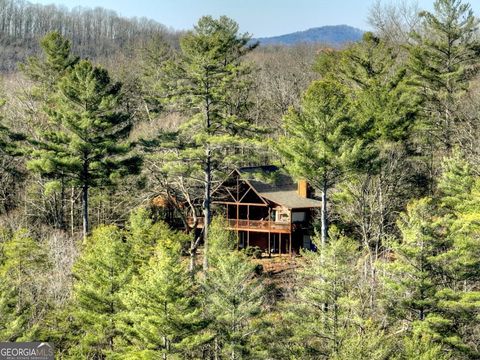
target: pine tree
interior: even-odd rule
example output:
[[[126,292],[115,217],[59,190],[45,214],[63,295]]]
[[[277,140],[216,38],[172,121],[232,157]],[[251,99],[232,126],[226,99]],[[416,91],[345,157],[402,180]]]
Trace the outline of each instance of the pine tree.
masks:
[[[29,57],[24,63],[19,64],[19,67],[22,72],[33,84],[24,92],[28,102],[32,104],[28,112],[32,128],[46,130],[53,132],[63,132],[61,125],[48,121],[47,109],[54,107],[56,103],[55,96],[59,89],[59,81],[78,63],[79,58],[71,54],[71,42],[65,38],[58,32],[54,31],[47,34],[41,39],[40,44],[42,52],[40,56]],[[40,172],[41,178],[45,183],[45,195],[50,194],[54,194],[55,208],[59,210],[55,212],[55,222],[58,227],[64,230],[66,229],[65,213],[66,201],[65,201],[68,176],[61,171],[54,174],[48,174]],[[28,146],[25,151],[28,155],[31,150]],[[35,135],[29,134],[34,138],[39,139]]]
[[[324,246],[319,248],[318,252],[304,251],[303,256],[303,262],[297,271],[297,287],[288,300],[283,322],[286,329],[285,333],[290,333],[289,342],[291,351],[299,358],[305,359],[334,358],[350,350],[346,348],[342,350],[343,342],[350,338],[354,341],[354,331],[362,328],[350,325],[358,320],[361,325],[361,321],[355,314],[353,301],[354,297],[353,290],[358,282],[357,274],[355,269],[359,256],[356,244],[349,239],[339,235],[336,231],[331,231],[329,242]]]
[[[424,98],[425,120],[424,126],[428,137],[433,137],[433,144],[436,148],[445,149],[449,152],[455,143],[453,136],[454,129],[459,123],[459,99],[465,94],[470,82],[475,76],[479,69],[478,56],[480,49],[480,43],[476,35],[478,24],[478,20],[474,15],[470,5],[459,0],[435,0],[434,5],[434,12],[422,12],[421,17],[423,21],[421,31],[414,33],[415,44],[410,47],[410,57],[409,68],[413,76],[413,81],[416,85],[419,93]]]
[[[20,64],[20,68],[24,74],[37,85],[33,90],[34,96],[48,102],[48,97],[56,90],[60,79],[68,73],[78,62],[79,58],[71,54],[71,42],[65,38],[58,32],[54,31],[47,34],[41,39],[40,43],[43,53],[41,58],[37,57],[30,57],[24,64]]]
[[[402,351],[400,355],[394,359],[402,359],[409,360],[413,359],[420,360],[447,360],[452,359],[449,353],[445,352],[440,345],[434,344],[429,336],[421,335],[417,335],[415,334],[410,337],[404,338],[402,342]]]
[[[414,338],[420,334],[427,336],[433,344],[430,351],[427,346],[413,339],[409,346],[420,346],[407,351],[420,351],[427,359],[437,352],[436,348],[451,352],[454,358],[478,358],[478,341],[476,336],[472,335],[475,331],[475,317],[480,308],[480,294],[477,290],[480,278],[478,256],[480,249],[478,242],[480,211],[480,200],[478,182],[474,176],[470,165],[464,160],[459,152],[455,151],[452,157],[444,161],[443,174],[439,180],[438,195],[433,199],[421,199],[409,205],[407,213],[401,216],[399,227],[402,234],[402,240],[392,245],[394,261],[384,266],[387,305],[392,316],[407,325]]]
[[[203,326],[203,321],[200,313],[200,309],[192,279],[188,270],[187,264],[182,257],[182,244],[178,239],[178,234],[170,230],[162,233],[155,248],[155,253],[147,265],[143,267],[141,272],[124,291],[123,298],[127,308],[126,326],[132,345],[128,347],[123,358],[141,359],[174,359],[187,357],[203,340],[202,336],[198,335]]]
[[[292,109],[284,118],[284,125],[286,133],[278,142],[278,148],[285,161],[286,169],[296,176],[307,180],[316,188],[321,190],[322,194],[321,229],[321,245],[325,245],[328,235],[328,223],[327,206],[329,199],[327,192],[338,180],[346,168],[360,158],[364,147],[361,139],[351,136],[354,132],[350,126],[351,122],[349,116],[350,106],[346,88],[332,80],[315,81],[309,88],[302,99],[301,109],[297,111]]]
[[[165,223],[161,222],[155,222],[151,219],[148,211],[144,208],[139,208],[130,214],[129,222],[127,225],[127,240],[131,247],[131,255],[135,270],[140,271],[143,266],[148,265],[150,258],[154,255],[158,242],[165,238],[169,238],[171,235],[171,231]]]
[[[74,266],[73,306],[72,315],[74,320],[71,331],[75,340],[70,352],[72,356],[80,358],[89,358],[102,359],[118,351],[117,347],[122,335],[120,324],[121,315],[125,308],[121,294],[131,279],[132,269],[132,262],[130,256],[130,245],[124,241],[124,232],[113,226],[104,226],[94,230],[92,236],[88,238],[80,257]]]
[[[335,212],[339,213],[344,227],[353,226],[362,239],[365,249],[369,251],[370,273],[373,291],[376,283],[374,263],[382,248],[382,244],[389,234],[396,232],[394,216],[403,209],[411,193],[412,176],[401,176],[402,171],[401,166],[411,167],[412,139],[419,109],[419,99],[409,82],[409,78],[399,50],[384,40],[368,32],[363,35],[362,41],[351,45],[343,50],[335,52],[322,52],[318,59],[316,67],[321,76],[341,83],[348,91],[348,95],[351,99],[350,126],[354,131],[348,136],[359,137],[364,143],[361,160],[348,173],[347,181],[338,183],[343,192],[334,194]]]
[[[203,236],[205,249],[208,248],[208,231],[211,220],[211,196],[213,176],[220,170],[237,161],[242,150],[252,155],[256,154],[251,150],[252,142],[247,140],[254,138],[260,130],[248,119],[250,80],[251,67],[243,61],[244,56],[256,46],[249,44],[250,38],[249,34],[240,34],[238,24],[225,16],[215,19],[206,15],[199,20],[193,31],[188,32],[181,40],[181,51],[177,60],[165,62],[165,80],[162,85],[166,96],[171,104],[189,117],[176,134],[176,146],[180,151],[170,151],[170,173],[186,177],[193,177],[197,185],[203,186],[202,207],[204,218]],[[208,267],[208,257],[204,256],[204,269]]]
[[[391,360],[394,353],[392,341],[379,324],[375,324],[367,320],[362,326],[356,329],[352,327],[345,332],[343,341],[342,341],[338,351],[330,358],[334,360],[348,360],[352,359],[361,360]]]
[[[88,61],[82,60],[59,82],[59,91],[54,98],[56,104],[47,110],[51,121],[60,127],[61,131],[46,131],[40,134],[42,139],[35,142],[35,150],[31,153],[32,159],[28,165],[31,170],[53,177],[59,174],[66,177],[74,185],[82,188],[83,233],[85,238],[89,232],[89,188],[111,185],[115,178],[138,172],[141,162],[139,158],[130,154],[131,146],[126,140],[131,128],[131,116],[121,108],[121,85],[111,80],[106,70],[94,66]]]
[[[30,341],[38,339],[37,336],[42,329],[42,322],[45,315],[50,309],[44,292],[46,287],[45,279],[42,275],[48,269],[49,263],[45,252],[37,241],[25,230],[20,230],[12,234],[3,230],[4,240],[0,243],[0,341]]]
[[[478,240],[480,233],[480,180],[474,176],[470,165],[462,157],[460,152],[454,150],[453,157],[444,160],[443,173],[439,181],[440,207],[437,211],[442,215],[443,235],[447,241],[448,246],[435,259],[436,265],[442,269],[443,281],[439,284],[436,296],[438,300],[438,313],[427,319],[427,323],[421,327],[422,331],[430,333],[433,338],[437,339],[455,351],[457,356],[465,356],[469,358],[477,358],[480,354],[478,350],[479,342],[474,333],[477,322],[475,318],[480,310],[480,292],[478,288],[480,281],[480,244]]]
[[[439,279],[435,275],[437,268],[434,258],[443,251],[444,241],[437,233],[438,222],[435,218],[435,211],[431,199],[426,198],[414,202],[409,205],[406,213],[401,215],[398,225],[402,235],[401,242],[393,242],[391,246],[396,260],[385,265],[387,277],[385,280],[387,288],[386,294],[391,302],[391,311],[397,314],[399,318],[413,322],[417,320],[422,321],[437,308],[435,296]]]
[[[253,358],[252,340],[259,327],[258,321],[261,314],[265,291],[263,286],[255,273],[255,265],[251,263],[245,254],[234,250],[234,238],[223,227],[221,221],[215,219],[212,223],[210,255],[211,265],[203,283],[205,296],[205,316],[210,323],[209,328],[214,340],[211,345],[211,355],[215,358],[243,359]]]
[[[417,116],[419,99],[410,83],[406,68],[397,49],[387,42],[367,31],[363,37],[362,41],[351,45],[342,51],[321,53],[316,62],[316,70],[324,78],[335,80],[348,88],[350,93],[354,94],[353,98],[355,111],[351,115],[361,136],[367,140],[377,142],[377,147],[385,146],[385,143],[402,142],[408,140]]]

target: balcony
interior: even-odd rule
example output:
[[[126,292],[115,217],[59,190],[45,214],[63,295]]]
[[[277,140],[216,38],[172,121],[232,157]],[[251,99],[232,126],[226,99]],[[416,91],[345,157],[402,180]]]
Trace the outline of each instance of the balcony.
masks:
[[[284,222],[279,222],[264,220],[233,219],[226,220],[227,224],[227,228],[230,230],[243,231],[264,232],[281,233],[287,233],[287,234],[291,232],[291,224]],[[204,218],[199,216],[198,221],[198,227],[203,227],[204,223]],[[190,226],[193,226],[193,217],[188,219]]]

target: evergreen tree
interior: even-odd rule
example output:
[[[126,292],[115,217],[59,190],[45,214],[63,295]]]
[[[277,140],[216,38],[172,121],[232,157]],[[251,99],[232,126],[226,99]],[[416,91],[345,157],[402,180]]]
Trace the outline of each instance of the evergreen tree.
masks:
[[[154,254],[159,241],[165,238],[168,239],[172,236],[171,231],[165,223],[161,222],[154,222],[150,217],[149,211],[144,208],[140,208],[131,212],[128,225],[127,226],[127,240],[131,247],[131,255],[134,266],[137,272],[140,271],[143,266],[148,265],[150,259]],[[180,233],[176,235],[180,237]]]
[[[412,136],[419,110],[418,99],[409,83],[409,78],[398,50],[383,39],[367,32],[363,37],[362,41],[351,45],[342,51],[322,53],[317,60],[316,68],[323,78],[332,79],[341,83],[348,89],[348,95],[351,99],[350,126],[354,130],[349,136],[358,136],[364,143],[362,154],[362,162],[355,164],[355,172],[349,172],[347,180],[338,185],[343,191],[334,195],[335,211],[341,216],[342,226],[346,228],[353,226],[360,236],[365,247],[369,252],[369,259],[373,287],[376,282],[373,265],[381,250],[385,239],[392,233],[396,234],[395,223],[395,215],[403,209],[412,193],[412,183],[416,176],[402,176],[403,167],[412,169]]]
[[[209,328],[213,337],[213,342],[211,346],[211,355],[215,358],[243,359],[254,358],[252,350],[252,340],[259,327],[258,321],[261,314],[265,290],[255,273],[255,265],[251,263],[244,253],[235,251],[235,245],[234,238],[223,227],[222,222],[217,220],[212,223],[210,255],[211,265],[204,281],[205,305],[204,311],[207,319],[210,323]]]
[[[61,125],[48,121],[47,109],[54,107],[56,103],[54,96],[57,93],[60,80],[78,63],[79,58],[71,54],[71,42],[65,38],[58,32],[50,32],[41,39],[40,44],[42,51],[41,56],[30,57],[23,63],[19,65],[20,69],[27,78],[32,81],[32,85],[25,93],[26,101],[32,104],[28,111],[32,128],[46,130],[53,132],[63,132]],[[55,223],[62,229],[66,229],[65,214],[65,209],[66,205],[65,196],[68,176],[61,171],[54,174],[48,174],[41,172],[42,180],[47,181],[45,195],[50,194],[54,194],[55,203],[54,207],[59,210],[55,212]],[[36,135],[30,134],[32,138],[39,139]],[[29,154],[31,149],[28,148],[24,151]],[[59,200],[57,204],[57,192]]]
[[[248,118],[250,80],[248,76],[252,68],[243,61],[244,56],[256,46],[249,44],[250,38],[249,34],[240,34],[238,24],[225,16],[215,19],[209,16],[201,18],[191,31],[182,38],[180,43],[181,51],[177,59],[166,62],[163,88],[170,103],[190,118],[182,126],[176,136],[177,140],[175,147],[181,151],[170,151],[170,173],[186,177],[194,177],[196,184],[203,187],[202,204],[204,219],[203,236],[205,249],[208,249],[208,231],[211,220],[211,196],[213,176],[219,170],[224,170],[231,163],[237,161],[241,150],[254,154],[250,149],[252,143],[246,140],[253,138],[259,130]],[[204,269],[208,267],[208,257],[204,255]]]
[[[106,70],[94,66],[88,61],[81,61],[64,77],[60,80],[59,87],[60,91],[55,95],[55,105],[47,110],[51,121],[60,127],[61,131],[46,131],[40,134],[41,140],[35,142],[35,150],[31,153],[32,159],[28,165],[31,170],[54,177],[58,174],[66,176],[71,183],[82,188],[82,202],[83,228],[84,238],[89,232],[89,188],[110,185],[116,177],[138,172],[140,165],[140,158],[130,155],[131,145],[126,140],[131,128],[131,116],[121,108],[121,84],[112,82]]]
[[[440,197],[439,202],[441,207],[438,211],[442,216],[442,223],[448,246],[435,259],[437,266],[441,268],[443,276],[437,290],[438,308],[437,314],[427,319],[427,324],[421,327],[421,331],[429,332],[434,339],[439,339],[446,345],[456,351],[456,356],[464,356],[470,358],[477,358],[480,354],[478,350],[479,342],[477,336],[473,335],[477,324],[476,318],[480,311],[480,292],[478,288],[480,281],[480,244],[479,240],[480,232],[479,222],[480,218],[480,180],[474,176],[470,165],[462,158],[460,153],[456,151],[451,158],[444,160],[443,173],[439,183]]]
[[[0,341],[29,341],[36,340],[39,333],[42,329],[42,322],[49,309],[45,294],[45,277],[42,276],[48,268],[49,264],[44,250],[38,242],[25,230],[20,230],[12,234],[2,229],[3,239],[0,244]]]
[[[33,90],[33,95],[38,98],[48,102],[48,97],[56,90],[60,79],[68,73],[78,62],[79,58],[71,54],[71,42],[65,38],[58,32],[54,31],[47,34],[41,39],[40,44],[43,51],[42,57],[30,57],[24,64],[20,64],[20,68],[24,74],[37,85]]]
[[[392,354],[394,353],[392,341],[384,331],[380,329],[380,325],[374,324],[368,321],[360,328],[356,329],[353,327],[347,330],[338,350],[331,358],[335,360],[348,360],[352,359],[361,360],[388,360],[392,359]]]
[[[332,80],[315,81],[309,88],[302,99],[301,109],[297,111],[292,109],[284,118],[284,125],[286,133],[278,142],[278,147],[284,159],[287,170],[296,176],[307,180],[316,188],[320,189],[322,193],[321,232],[321,245],[325,245],[327,240],[328,226],[327,206],[329,199],[327,193],[338,180],[345,169],[359,159],[364,147],[362,140],[354,137],[354,131],[350,126],[351,122],[349,116],[350,106],[346,88]]]
[[[120,321],[121,315],[125,308],[121,294],[131,279],[132,267],[129,244],[124,241],[124,232],[113,226],[104,226],[94,230],[92,236],[88,238],[82,253],[74,267],[73,307],[72,314],[74,319],[71,330],[74,340],[70,353],[74,358],[103,359],[119,350],[118,345],[122,336]]]
[[[478,340],[471,334],[475,327],[475,317],[480,308],[480,294],[476,289],[479,282],[479,260],[478,230],[479,203],[478,190],[464,177],[467,166],[461,163],[447,162],[445,174],[441,182],[442,186],[450,184],[445,200],[439,199],[439,209],[431,199],[421,199],[411,204],[399,223],[403,238],[401,242],[393,245],[395,261],[385,265],[387,302],[391,314],[398,320],[407,321],[412,332],[427,335],[434,343],[454,352],[456,358],[478,358]],[[462,201],[456,201],[452,196],[456,191]]]
[[[187,357],[197,345],[203,341],[202,336],[196,336],[203,327],[203,322],[193,283],[186,263],[182,256],[182,243],[177,239],[178,234],[170,230],[162,233],[155,248],[155,253],[148,263],[125,290],[123,296],[127,309],[127,321],[125,326],[130,334],[132,346],[128,347],[125,356],[134,359],[174,359]]]
[[[424,100],[425,131],[427,132],[427,141],[434,140],[433,146],[450,151],[455,142],[453,135],[454,128],[459,125],[459,112],[460,98],[465,94],[470,82],[478,72],[479,67],[478,56],[480,49],[480,43],[476,34],[478,27],[478,20],[474,15],[470,5],[459,0],[435,0],[434,5],[434,12],[421,12],[422,26],[421,30],[413,34],[415,44],[410,47],[410,57],[409,68],[413,76],[413,81]]]
[[[335,231],[331,231],[329,242],[324,246],[319,248],[318,252],[304,251],[303,256],[303,262],[299,268],[296,279],[297,287],[295,291],[288,300],[284,324],[290,336],[288,340],[290,344],[290,351],[295,354],[296,358],[308,359],[329,358],[343,358],[341,354],[349,353],[348,345],[343,350],[344,342],[349,338],[353,343],[355,338],[354,331],[361,330],[361,321],[355,314],[353,300],[356,296],[352,293],[358,280],[355,269],[359,256],[357,247],[354,242],[339,235]],[[351,326],[359,320],[359,327]]]
[[[448,360],[452,358],[449,354],[444,351],[440,345],[433,343],[431,338],[427,336],[423,335],[415,335],[403,339],[402,344],[402,350],[401,355],[395,358],[409,360],[413,359],[424,360]]]
[[[431,199],[426,198],[414,202],[408,206],[406,213],[401,216],[398,225],[403,236],[399,243],[393,242],[392,246],[395,256],[395,261],[385,265],[388,276],[385,280],[387,288],[386,294],[389,298],[391,303],[391,311],[398,314],[401,319],[406,319],[411,322],[418,320],[423,321],[427,315],[433,312],[436,307],[435,293],[438,282],[438,277],[434,275],[437,269],[433,258],[442,252],[444,242],[438,235],[435,228],[434,207]]]

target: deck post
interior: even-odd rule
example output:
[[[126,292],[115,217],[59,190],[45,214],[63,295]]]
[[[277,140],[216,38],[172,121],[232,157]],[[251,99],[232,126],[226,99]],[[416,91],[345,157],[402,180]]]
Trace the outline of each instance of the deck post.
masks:
[[[282,233],[279,233],[279,255],[283,254],[282,253]]]
[[[271,233],[269,230],[268,235],[268,257],[271,257]]]
[[[289,253],[291,257],[292,255],[292,235],[290,231],[289,236]]]
[[[239,239],[240,241],[239,232],[239,204],[237,199],[236,210],[237,208],[236,215],[236,225],[237,243],[237,250],[239,250]],[[237,190],[237,195],[238,193],[238,188]]]
[[[290,210],[290,224],[289,241],[289,253],[291,257],[292,255],[292,234],[293,228],[292,224],[293,220],[293,210]]]

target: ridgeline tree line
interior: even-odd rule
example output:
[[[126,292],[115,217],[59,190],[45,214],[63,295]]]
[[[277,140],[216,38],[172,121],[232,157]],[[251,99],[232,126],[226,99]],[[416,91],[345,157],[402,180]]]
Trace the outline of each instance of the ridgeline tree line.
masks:
[[[133,48],[153,37],[162,36],[173,44],[178,42],[179,34],[157,22],[144,18],[135,18],[129,19],[119,16],[116,12],[99,7],[92,9],[80,7],[76,7],[70,10],[62,6],[37,4],[22,0],[0,0],[0,71],[14,71],[18,62],[24,61],[26,57],[39,53],[38,41],[49,32],[56,31],[72,41],[73,49],[79,56],[91,58],[102,58],[121,52],[129,54]]]
[[[370,20],[377,32],[366,33],[362,41],[338,50],[319,48],[261,49],[228,18],[204,17],[181,37],[178,48],[159,36],[139,48],[131,58],[106,60],[103,66],[76,55],[69,39],[58,32],[50,32],[41,40],[42,55],[28,58],[19,66],[21,74],[5,77],[0,128],[0,341],[50,341],[60,359],[480,359],[480,180],[479,93],[480,43],[479,22],[469,5],[459,0],[435,0],[433,12],[417,12],[414,7],[374,5]],[[324,203],[317,220],[316,252],[305,251],[293,261],[295,268],[276,279],[245,251],[236,251],[236,236],[224,229],[222,218],[213,216],[211,190],[234,166],[277,163],[295,177],[305,179],[314,186]],[[183,224],[181,232],[168,224],[165,208],[151,205],[151,199],[170,204]],[[206,219],[201,235],[196,230],[201,215]]]

